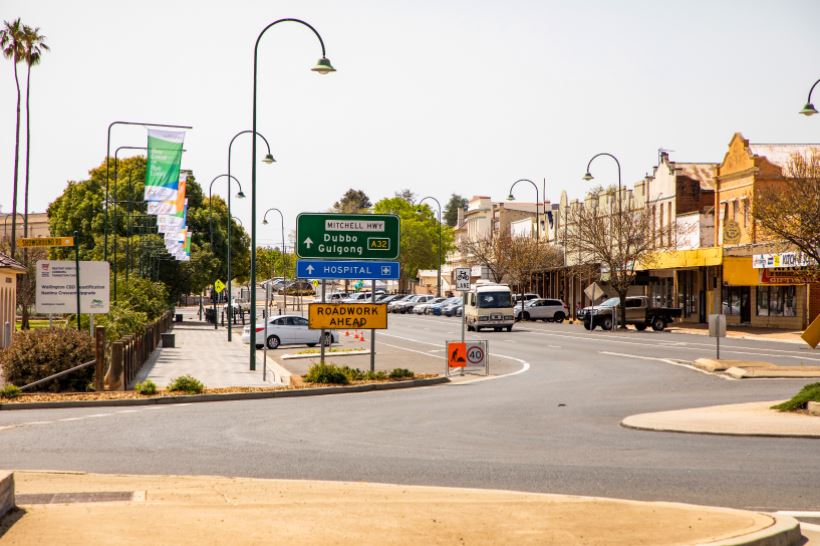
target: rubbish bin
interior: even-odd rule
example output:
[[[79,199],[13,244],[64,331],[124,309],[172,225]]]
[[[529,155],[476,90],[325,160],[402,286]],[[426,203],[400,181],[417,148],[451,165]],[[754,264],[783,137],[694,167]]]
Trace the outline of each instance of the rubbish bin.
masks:
[[[175,334],[172,332],[167,332],[165,333],[161,333],[161,337],[162,343],[163,348],[175,348]]]
[[[206,322],[211,323],[215,323],[216,319],[216,311],[212,308],[205,308],[205,318]]]
[[[175,322],[181,323],[182,321],[183,323],[183,315],[181,314],[175,314]]]

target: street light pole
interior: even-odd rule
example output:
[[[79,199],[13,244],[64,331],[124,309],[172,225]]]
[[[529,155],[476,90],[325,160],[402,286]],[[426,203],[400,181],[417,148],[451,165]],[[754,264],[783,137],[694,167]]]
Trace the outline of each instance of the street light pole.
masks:
[[[252,163],[251,170],[252,174],[251,199],[251,247],[250,282],[251,286],[250,331],[250,370],[254,371],[256,367],[256,333],[255,329],[256,321],[256,292],[255,288],[256,282],[256,211],[256,140],[255,137],[252,141]],[[252,132],[257,135],[257,99],[258,47],[263,36],[271,27],[284,22],[292,22],[300,24],[312,31],[318,40],[322,51],[322,56],[312,70],[320,74],[325,74],[335,71],[330,62],[327,58],[324,43],[320,35],[313,26],[302,20],[291,18],[283,18],[270,23],[259,33],[254,46],[252,117]]]
[[[425,200],[429,199],[433,201],[437,204],[438,208],[438,256],[437,279],[437,297],[441,297],[441,283],[442,275],[441,277],[442,259],[442,208],[440,202],[435,197],[427,196],[418,201],[420,206]]]
[[[286,280],[286,275],[285,254],[286,250],[285,243],[285,237],[283,213],[277,208],[273,207],[266,210],[263,216],[263,226],[268,223],[266,219],[267,213],[271,211],[275,211],[280,214],[281,226],[281,233],[282,241],[281,254],[283,267],[282,270],[283,280]],[[287,313],[287,283],[285,282],[283,289],[283,302],[284,312]]]
[[[621,268],[626,267],[623,258],[622,229],[623,220],[622,209],[622,187],[621,166],[619,160],[612,154],[605,152],[595,154],[589,161],[586,172],[583,177],[584,180],[589,181],[595,179],[590,172],[590,168],[593,161],[598,157],[605,156],[614,160],[617,166],[618,178],[618,194],[617,198],[618,212],[618,261]],[[622,317],[625,317],[625,309],[621,310]],[[625,322],[620,328],[626,328]],[[622,268],[621,274],[625,273]],[[612,270],[609,274],[612,275]]]
[[[537,186],[532,180],[528,179],[519,179],[512,184],[507,200],[510,201],[514,200],[513,190],[516,185],[520,182],[527,182],[533,186],[535,190],[536,194],[536,240],[538,241],[540,238],[540,227],[539,208],[538,210],[539,202],[539,191]]]
[[[808,96],[807,103],[799,113],[808,117],[818,113],[818,112],[812,103],[811,100],[812,93],[819,82],[820,84],[820,78],[811,86]]]
[[[228,341],[232,341],[232,328],[231,315],[232,311],[231,290],[231,227],[233,218],[231,214],[231,189],[230,185],[231,181],[235,181],[239,187],[237,198],[244,198],[245,196],[242,190],[240,181],[231,175],[225,174],[221,174],[213,178],[209,186],[209,216],[211,247],[213,252],[213,233],[212,210],[212,188],[215,181],[223,177],[227,177],[228,183],[228,194],[227,205],[228,209],[226,254],[227,254],[227,313]],[[217,320],[215,315],[214,317],[215,329],[217,329]]]

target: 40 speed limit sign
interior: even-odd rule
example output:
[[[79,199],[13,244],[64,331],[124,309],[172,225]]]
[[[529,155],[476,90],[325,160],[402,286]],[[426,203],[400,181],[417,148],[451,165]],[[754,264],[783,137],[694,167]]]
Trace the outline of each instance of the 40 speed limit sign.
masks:
[[[462,373],[476,373],[483,369],[485,375],[489,375],[489,349],[487,340],[474,340],[465,342],[453,341],[446,341],[447,368],[447,373],[449,376],[451,368],[460,368]]]

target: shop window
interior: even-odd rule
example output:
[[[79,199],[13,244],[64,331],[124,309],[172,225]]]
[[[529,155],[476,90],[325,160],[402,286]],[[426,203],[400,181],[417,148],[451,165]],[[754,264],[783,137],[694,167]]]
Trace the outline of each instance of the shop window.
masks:
[[[741,287],[723,287],[722,310],[723,314],[733,316],[739,316],[741,308]]]
[[[759,286],[757,290],[756,312],[758,316],[780,316],[793,317],[797,316],[796,301],[796,287],[792,286]]]

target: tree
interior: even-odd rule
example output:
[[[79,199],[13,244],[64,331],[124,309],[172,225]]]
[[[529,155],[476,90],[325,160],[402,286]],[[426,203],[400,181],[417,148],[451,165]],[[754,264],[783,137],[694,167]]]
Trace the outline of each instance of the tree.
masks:
[[[495,236],[487,236],[472,240],[463,241],[460,246],[460,252],[467,256],[467,263],[474,266],[479,265],[488,269],[492,281],[500,283],[509,272],[511,258],[510,254],[511,238],[508,233]]]
[[[800,250],[809,260],[809,266],[800,270],[805,274],[805,282],[815,282],[820,276],[820,153],[814,152],[809,155],[794,154],[787,167],[785,179],[773,183],[756,191],[752,213],[753,218],[760,224],[760,236],[775,239],[775,244],[785,250]]]
[[[400,219],[400,258],[401,270],[400,289],[404,290],[408,279],[416,278],[420,269],[432,269],[438,267],[438,237],[440,225],[429,206],[423,206],[417,209],[415,205],[404,198],[399,196],[380,200],[373,206],[373,212],[377,214],[396,214]],[[447,226],[442,226],[442,258],[452,247],[454,235],[452,229]]]
[[[509,247],[507,253],[509,257],[508,277],[511,283],[518,288],[519,293],[524,293],[525,287],[530,288],[533,275],[537,272],[563,265],[563,254],[561,250],[545,241],[527,237],[512,237],[509,241]]]
[[[467,199],[457,194],[453,193],[445,206],[443,216],[444,216],[444,220],[450,227],[455,227],[457,223],[459,210],[463,210],[467,206],[468,202]]]
[[[13,64],[17,95],[15,142],[15,153],[13,182],[12,215],[16,219],[17,209],[17,198],[19,167],[20,121],[21,94],[17,66],[25,57],[24,30],[21,20],[18,18],[12,22],[4,21],[4,27],[0,32],[0,46],[5,57],[12,60]],[[16,242],[16,222],[12,222],[10,256],[15,258]]]
[[[628,290],[634,280],[636,263],[651,263],[655,247],[652,235],[652,218],[645,208],[633,210],[628,201],[621,204],[624,208],[620,212],[616,202],[618,192],[613,188],[604,189],[599,187],[590,191],[584,204],[570,208],[568,215],[569,233],[566,237],[565,243],[568,252],[577,252],[587,264],[599,264],[601,271],[608,275],[608,283],[616,292],[620,300],[620,318],[622,327],[625,327],[625,301]],[[665,240],[669,227],[655,227],[656,239]],[[599,207],[599,202],[609,201],[608,207]]]
[[[25,61],[27,66],[26,87],[26,147],[25,170],[24,199],[24,236],[28,236],[28,215],[29,209],[28,204],[30,172],[30,144],[31,140],[30,136],[30,93],[31,67],[40,63],[43,53],[49,50],[48,46],[45,42],[46,37],[40,34],[39,27],[32,28],[28,26],[24,26],[23,35],[23,40],[25,52]]]
[[[360,213],[364,212],[372,206],[372,204],[368,196],[361,190],[355,190],[350,187],[345,193],[340,200],[334,203],[333,208],[333,212],[340,213]]]
[[[411,204],[415,204],[415,194],[409,189],[404,189],[394,193],[394,196],[403,200]]]

